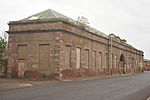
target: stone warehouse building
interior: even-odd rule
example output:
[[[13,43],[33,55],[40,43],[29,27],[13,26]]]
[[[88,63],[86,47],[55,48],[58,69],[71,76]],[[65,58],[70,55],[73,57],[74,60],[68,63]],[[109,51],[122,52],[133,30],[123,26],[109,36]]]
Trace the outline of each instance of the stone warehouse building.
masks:
[[[88,77],[112,75],[118,75],[131,73],[142,72],[143,64],[143,52],[137,49],[126,43],[126,40],[122,39],[114,34],[107,35],[95,29],[85,25],[82,23],[76,21],[50,9],[47,10],[18,21],[13,21],[9,22],[9,53],[8,76],[11,77],[54,77],[60,79],[64,79],[82,77]]]

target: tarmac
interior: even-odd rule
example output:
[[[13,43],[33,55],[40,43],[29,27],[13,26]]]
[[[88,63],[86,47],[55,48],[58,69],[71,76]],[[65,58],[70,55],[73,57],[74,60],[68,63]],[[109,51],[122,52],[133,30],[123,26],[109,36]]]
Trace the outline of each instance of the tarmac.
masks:
[[[119,76],[100,78],[87,78],[87,80],[73,80],[68,82],[64,81],[53,82],[49,81],[45,82],[45,81],[33,81],[22,79],[16,80],[18,79],[12,79],[14,80],[8,79],[9,80],[5,79],[2,81],[5,83],[12,82],[12,84],[17,83],[28,83],[32,85],[32,87],[28,88],[17,89],[6,91],[0,91],[0,100],[148,100],[150,96],[150,91],[149,93],[150,87],[150,74],[149,72],[145,72],[145,73],[130,75]]]
[[[44,84],[52,82],[56,82],[59,80],[43,80],[45,81],[41,80],[36,80],[32,79],[34,80],[29,79],[25,79],[13,78],[0,78],[0,91],[3,91],[16,89],[23,88],[32,87],[37,85]],[[75,79],[61,80],[64,81],[75,81],[79,80],[77,81],[81,80],[79,81],[83,80],[81,81],[88,80],[99,79],[103,79],[104,77],[104,79],[116,77],[123,77],[141,74],[142,73],[138,73],[134,74],[128,74],[117,76],[113,76],[99,77],[93,77],[81,78]],[[146,73],[150,73],[150,72],[143,72]]]

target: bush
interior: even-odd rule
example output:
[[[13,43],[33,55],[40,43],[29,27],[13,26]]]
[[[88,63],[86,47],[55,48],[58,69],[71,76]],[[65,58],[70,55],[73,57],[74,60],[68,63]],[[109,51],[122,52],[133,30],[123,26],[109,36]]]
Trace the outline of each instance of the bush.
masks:
[[[0,37],[0,66],[1,64],[0,76],[6,76],[7,72],[7,64],[8,62],[6,54],[7,42],[5,38]]]

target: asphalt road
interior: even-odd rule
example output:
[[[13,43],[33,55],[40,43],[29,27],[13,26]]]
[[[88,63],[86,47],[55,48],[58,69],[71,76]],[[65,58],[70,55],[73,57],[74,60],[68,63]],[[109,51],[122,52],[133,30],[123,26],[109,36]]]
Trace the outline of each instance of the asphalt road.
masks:
[[[36,86],[28,88],[20,89],[5,91],[1,91],[0,94],[0,100],[146,100],[150,95],[150,73],[145,73],[147,74],[142,74],[129,76],[121,77],[116,77],[103,79],[99,79],[82,81],[61,82],[49,83],[43,84]]]

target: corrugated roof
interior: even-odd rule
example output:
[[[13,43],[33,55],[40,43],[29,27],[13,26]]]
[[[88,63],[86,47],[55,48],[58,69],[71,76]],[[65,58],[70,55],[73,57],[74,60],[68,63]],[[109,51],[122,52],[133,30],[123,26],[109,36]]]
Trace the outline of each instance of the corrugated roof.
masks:
[[[78,22],[66,16],[55,11],[51,9],[47,9],[49,10],[46,10],[42,12],[38,13],[28,17],[21,20],[20,21],[30,20],[39,19],[43,19],[58,18],[62,18],[67,19],[72,22],[76,23]],[[94,34],[104,37],[106,37],[107,39],[108,36],[102,32],[99,31],[89,26],[88,25],[88,29],[87,27],[86,29]]]

